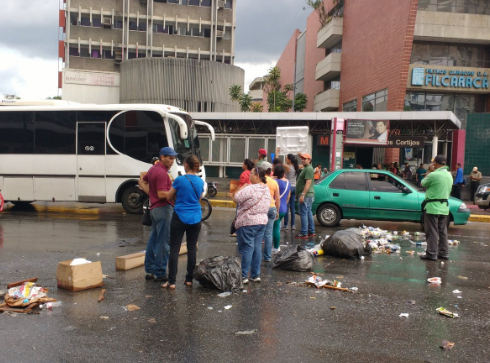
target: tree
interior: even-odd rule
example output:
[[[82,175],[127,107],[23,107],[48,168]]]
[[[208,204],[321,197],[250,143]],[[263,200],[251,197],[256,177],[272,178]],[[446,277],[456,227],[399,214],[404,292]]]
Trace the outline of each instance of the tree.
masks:
[[[295,95],[294,110],[294,111],[303,112],[303,110],[307,107],[308,101],[307,95],[303,93],[298,93]]]
[[[326,8],[323,0],[305,0],[307,5],[315,10],[317,14],[322,28],[330,21],[331,17],[329,14],[331,9]],[[342,16],[343,12],[344,0],[333,0],[333,7],[335,11],[332,16]]]
[[[262,104],[258,102],[255,102],[251,104],[250,111],[253,112],[263,112],[263,106]]]
[[[47,97],[46,100],[62,100],[62,97],[60,96],[55,96],[51,97]]]
[[[239,101],[241,112],[249,112],[252,102],[252,97],[248,94],[241,94]]]
[[[229,90],[229,94],[231,98],[232,101],[239,101],[240,97],[242,94],[242,87],[239,85],[232,85]]]
[[[265,79],[264,89],[268,94],[268,104],[269,102],[269,98],[272,94],[272,109],[276,110],[276,99],[277,93],[273,91],[279,91],[281,87],[279,82],[281,75],[281,71],[279,67],[275,66],[269,69],[269,73],[264,77]],[[269,112],[279,112],[277,111],[271,111],[271,107],[269,103]]]

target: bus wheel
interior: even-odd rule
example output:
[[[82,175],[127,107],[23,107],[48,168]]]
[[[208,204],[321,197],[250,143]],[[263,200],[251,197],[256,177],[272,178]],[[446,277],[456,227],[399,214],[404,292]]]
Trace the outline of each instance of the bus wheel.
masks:
[[[206,198],[202,198],[200,202],[201,206],[202,215],[202,219],[200,220],[204,221],[207,219],[208,219],[212,212],[212,207],[210,203]]]
[[[143,202],[139,200],[143,192],[142,190],[136,187],[132,187],[125,189],[122,195],[122,205],[125,211],[129,214],[143,214]]]

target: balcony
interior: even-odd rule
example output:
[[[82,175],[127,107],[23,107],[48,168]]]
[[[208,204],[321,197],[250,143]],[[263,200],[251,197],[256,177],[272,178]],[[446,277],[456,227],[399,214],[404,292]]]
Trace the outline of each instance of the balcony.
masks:
[[[321,48],[328,49],[337,43],[342,39],[343,27],[343,17],[333,17],[330,22],[329,22],[321,29],[319,31],[317,35],[317,48]]]
[[[316,69],[315,80],[320,80],[327,81],[332,79],[340,75],[341,61],[341,53],[331,53],[317,64]]]
[[[335,111],[339,109],[339,95],[340,91],[335,89],[329,89],[315,96],[314,103],[314,112],[329,111]]]
[[[490,15],[484,15],[440,12],[428,11],[422,11],[417,11],[414,35],[415,40],[433,41],[465,43],[490,44]]]

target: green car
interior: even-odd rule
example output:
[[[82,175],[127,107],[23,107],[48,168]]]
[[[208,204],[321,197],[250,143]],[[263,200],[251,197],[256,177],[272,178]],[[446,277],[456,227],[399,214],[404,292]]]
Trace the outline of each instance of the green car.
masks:
[[[341,219],[378,220],[395,221],[409,221],[423,223],[423,216],[421,205],[425,198],[425,192],[388,171],[378,170],[347,169],[334,171],[318,181],[315,186],[315,195],[312,210],[320,224],[327,227],[337,226]],[[470,211],[462,201],[451,197],[449,201],[450,215],[448,221],[448,226],[451,221],[456,225],[462,225],[466,224],[470,215]]]

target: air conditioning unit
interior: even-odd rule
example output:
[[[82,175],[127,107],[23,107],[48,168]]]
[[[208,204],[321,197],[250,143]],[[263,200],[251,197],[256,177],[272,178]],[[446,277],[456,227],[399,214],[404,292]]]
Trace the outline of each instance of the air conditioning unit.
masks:
[[[120,64],[122,61],[122,50],[118,49],[115,50],[115,54],[114,63],[116,64]]]
[[[225,1],[223,0],[218,0],[218,9],[223,9],[225,6]]]
[[[224,32],[223,30],[217,30],[216,36],[221,39],[223,38]]]
[[[104,27],[111,27],[112,25],[112,18],[106,17],[104,17],[102,23]]]

